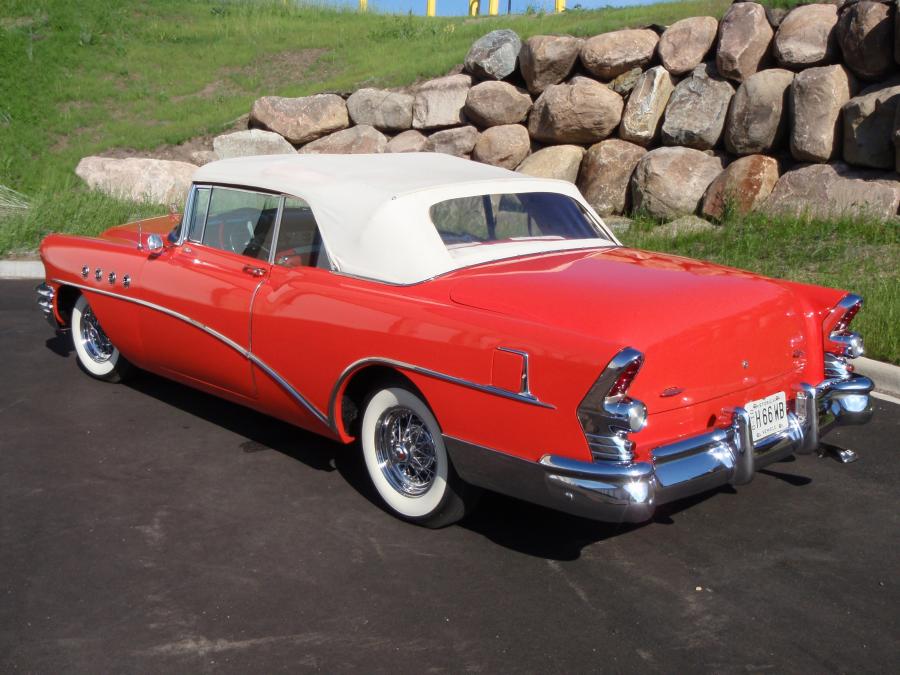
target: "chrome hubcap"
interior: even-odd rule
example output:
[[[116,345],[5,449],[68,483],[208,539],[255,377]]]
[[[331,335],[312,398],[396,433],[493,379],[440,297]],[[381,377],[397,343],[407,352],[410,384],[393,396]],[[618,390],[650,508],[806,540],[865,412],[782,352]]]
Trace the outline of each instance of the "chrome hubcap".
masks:
[[[114,350],[111,342],[104,332],[99,322],[89,306],[86,306],[81,318],[81,343],[89,357],[96,363],[104,363],[110,359]]]
[[[418,496],[424,494],[432,486],[436,473],[436,453],[434,440],[423,420],[413,411],[404,407],[394,407],[384,412],[377,422],[375,443],[378,462],[384,476],[396,491],[408,496]]]

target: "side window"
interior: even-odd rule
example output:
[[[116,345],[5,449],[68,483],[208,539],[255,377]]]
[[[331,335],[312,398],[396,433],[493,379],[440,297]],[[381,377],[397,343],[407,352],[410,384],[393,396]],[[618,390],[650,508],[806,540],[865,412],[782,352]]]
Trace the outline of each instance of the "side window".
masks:
[[[187,238],[192,241],[199,242],[201,239],[209,205],[211,188],[206,187],[196,189],[190,220]]]
[[[250,257],[264,260],[268,259],[280,200],[280,196],[230,188],[213,187],[210,193],[205,227],[203,228],[201,241],[204,245]]]
[[[315,218],[309,206],[304,200],[293,197],[286,197],[282,214],[274,263],[286,267],[310,266],[330,269],[330,264],[327,257]]]

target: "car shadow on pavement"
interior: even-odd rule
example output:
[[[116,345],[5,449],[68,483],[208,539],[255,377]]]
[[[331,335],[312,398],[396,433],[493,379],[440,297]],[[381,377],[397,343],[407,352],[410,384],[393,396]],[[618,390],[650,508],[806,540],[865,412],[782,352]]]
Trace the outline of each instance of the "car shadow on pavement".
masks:
[[[53,337],[46,340],[45,343],[46,348],[58,356],[66,358],[74,351],[71,335],[57,333]]]
[[[253,410],[142,370],[125,384],[130,388],[232,432],[248,440],[238,445],[243,452],[250,453],[272,450],[282,453],[314,469],[328,472],[338,470],[342,446],[327,439]]]
[[[653,525],[675,525],[675,520],[671,517],[682,511],[724,492],[736,492],[730,486],[726,486],[658,507],[653,519],[644,523],[610,523],[595,521],[571,515],[494,493],[485,493],[476,511],[466,518],[460,525],[487,538],[497,544],[527,555],[560,561],[577,560],[584,548]]]
[[[347,483],[375,507],[387,512],[371,484],[360,452],[266,415],[147,372],[141,372],[127,383],[128,387],[225,429],[245,439],[237,448],[244,452],[253,453],[274,450],[317,470],[338,472]],[[457,525],[480,535],[497,545],[534,557],[562,561],[579,559],[584,548],[653,525],[676,525],[675,515],[708,499],[724,493],[736,493],[730,485],[658,507],[653,519],[645,523],[603,523],[574,516],[492,492],[484,492],[476,510]],[[768,468],[760,472],[801,487],[811,482],[809,478],[785,473]]]

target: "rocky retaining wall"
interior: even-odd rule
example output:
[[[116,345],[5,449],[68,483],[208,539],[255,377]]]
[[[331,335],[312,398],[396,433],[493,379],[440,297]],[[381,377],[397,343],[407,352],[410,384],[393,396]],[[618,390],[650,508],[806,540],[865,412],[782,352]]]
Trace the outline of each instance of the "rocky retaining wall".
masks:
[[[346,97],[331,92],[300,98],[265,96],[252,105],[249,130],[221,136],[196,161],[255,154],[300,153],[444,152],[534,175],[574,181],[601,215],[641,212],[665,219],[696,213],[718,220],[727,208],[822,216],[866,214],[892,220],[900,204],[900,20],[895,2],[836,2],[832,4],[806,4],[785,12],[750,2],[733,3],[720,22],[712,17],[689,17],[670,26],[620,30],[584,39],[567,36],[535,36],[524,42],[511,30],[496,30],[473,43],[459,72],[400,90],[364,88]],[[84,159],[78,174],[97,185],[90,172],[92,158]],[[109,164],[102,167],[108,182]]]

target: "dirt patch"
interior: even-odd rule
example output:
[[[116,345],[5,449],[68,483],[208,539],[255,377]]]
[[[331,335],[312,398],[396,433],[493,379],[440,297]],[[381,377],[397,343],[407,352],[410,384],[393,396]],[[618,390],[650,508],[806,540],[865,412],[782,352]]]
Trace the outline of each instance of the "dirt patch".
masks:
[[[322,57],[329,53],[327,49],[319,48],[311,48],[300,50],[282,52],[257,58],[254,62],[241,68],[231,69],[229,74],[236,74],[247,77],[258,77],[260,81],[260,86],[264,93],[270,91],[287,82],[301,82],[311,78],[322,79],[322,75],[328,75],[337,70],[332,65],[322,61]]]

